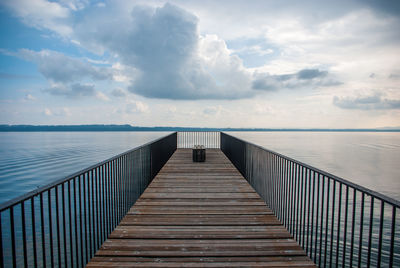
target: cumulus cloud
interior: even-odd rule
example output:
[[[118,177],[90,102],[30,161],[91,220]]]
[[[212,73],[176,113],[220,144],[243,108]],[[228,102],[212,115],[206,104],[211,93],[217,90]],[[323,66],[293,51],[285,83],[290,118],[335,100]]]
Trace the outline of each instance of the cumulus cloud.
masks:
[[[252,83],[252,89],[259,90],[272,91],[285,88],[299,88],[310,87],[331,86],[341,84],[340,82],[331,77],[327,71],[322,71],[318,69],[304,69],[295,73],[279,75],[271,75],[267,73],[257,73],[254,75],[254,79]]]
[[[34,62],[38,65],[39,72],[48,79],[54,82],[63,82],[61,83],[75,82],[78,80],[86,78],[90,78],[94,80],[101,80],[112,79],[113,76],[112,71],[107,68],[94,66],[88,62],[76,58],[70,57],[58,52],[50,50],[34,51],[26,49],[22,49],[16,54],[20,57],[26,60]]]
[[[176,6],[168,3],[161,7],[155,8],[144,6],[134,6],[129,18],[122,17],[118,24],[113,24],[114,18],[104,18],[96,24],[91,24],[90,29],[78,32],[81,41],[87,46],[97,48],[101,51],[107,50],[117,55],[123,64],[137,69],[137,76],[131,79],[131,84],[128,89],[132,92],[150,98],[181,99],[238,99],[251,95],[251,78],[243,66],[240,58],[234,55],[228,50],[224,41],[215,36],[200,36],[197,28],[198,20],[195,16]],[[124,23],[124,27],[120,27],[120,23]]]
[[[350,97],[341,97],[335,96],[333,99],[333,104],[338,107],[344,109],[372,110],[381,110],[400,109],[400,99],[394,99],[384,98],[381,94],[377,93],[375,94],[362,96]]]

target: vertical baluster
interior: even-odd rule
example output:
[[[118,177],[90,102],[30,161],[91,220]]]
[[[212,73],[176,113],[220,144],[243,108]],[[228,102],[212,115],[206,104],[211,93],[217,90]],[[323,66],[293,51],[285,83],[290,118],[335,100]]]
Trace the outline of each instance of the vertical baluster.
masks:
[[[74,265],[73,248],[73,241],[72,222],[72,218],[71,199],[71,184],[69,179],[67,186],[68,188],[68,204],[69,222],[69,231],[70,249],[70,259],[71,267],[75,266]]]
[[[14,217],[14,206],[11,206],[10,209],[10,217],[11,241],[12,260],[12,265],[13,267],[17,267],[16,258],[16,249],[15,234]]]
[[[110,212],[109,208],[110,200],[109,189],[110,191],[109,184],[110,178],[109,167],[109,163],[108,161],[105,165],[105,175],[106,173],[104,184],[105,182],[105,198],[106,202],[105,204],[106,208],[105,219],[105,239],[107,239],[109,232],[110,234],[109,228],[110,224],[110,216],[109,212]]]
[[[315,255],[313,259],[313,245],[314,227],[314,218],[315,202],[314,204],[315,198],[315,181],[316,173],[314,170],[312,173],[312,201],[310,206],[311,210],[311,229],[310,236],[311,234],[310,241],[310,258],[314,260],[315,262]]]
[[[369,233],[368,248],[367,265],[367,267],[370,267],[371,260],[371,256],[372,238],[373,227],[374,203],[374,198],[375,197],[371,196],[370,214],[369,229]]]
[[[395,235],[396,217],[396,208],[393,204],[392,209],[392,214],[391,231],[390,247],[389,258],[389,267],[393,267],[394,246]],[[1,225],[1,220],[0,223]]]
[[[89,262],[88,261],[88,231],[87,226],[88,228],[87,219],[87,215],[91,215],[87,213],[87,198],[86,196],[89,192],[89,187],[86,187],[86,181],[87,181],[89,177],[89,173],[87,172],[86,171],[83,177],[83,197],[84,221],[84,227],[85,237],[84,241],[85,247],[85,263]]]
[[[3,240],[2,223],[1,217],[2,215],[2,211],[0,211],[0,267],[5,267],[4,259],[3,254]],[[35,249],[35,244],[34,247]]]
[[[318,228],[319,208],[319,201],[320,183],[320,175],[317,171],[317,173],[315,173],[317,177],[316,179],[317,181],[316,196],[317,194],[316,201],[316,207],[315,228],[314,251],[314,256],[315,264],[317,261],[317,254],[318,236]]]
[[[360,219],[360,223],[359,238],[359,242],[358,263],[358,267],[362,266],[361,265],[362,259],[362,248],[363,234],[364,216],[364,208],[365,194],[366,193],[362,192],[361,199],[361,204]]]
[[[325,178],[326,178],[323,174],[322,178],[322,182],[321,199],[321,206],[320,227],[319,248],[319,252],[318,257],[319,255],[319,266],[321,266],[322,258],[322,252],[323,234],[323,224],[324,214],[325,188]],[[317,218],[318,220],[318,217]]]
[[[296,206],[295,208],[296,202],[296,195],[295,197],[296,191],[296,172],[297,164],[295,163],[293,163],[292,170],[292,190],[291,188],[292,193],[291,197],[292,201],[291,200],[292,212],[292,219],[291,223],[292,227],[291,228],[293,237],[296,239],[295,231],[296,221]]]
[[[308,187],[308,194],[307,211],[307,236],[306,251],[307,255],[309,253],[309,249],[310,235],[309,230],[310,232],[310,216],[311,198],[311,170],[307,168]]]
[[[42,249],[42,267],[46,267],[47,264],[46,259],[46,255],[45,238],[45,229],[44,216],[43,199],[43,193],[44,192],[40,193],[40,204],[41,222],[41,231]]]
[[[342,262],[342,266],[344,267],[346,263],[346,248],[347,230],[348,210],[348,203],[349,187],[346,184],[345,206],[345,211],[344,226],[343,243],[343,247]]]
[[[113,160],[113,210],[114,214],[113,221],[113,226],[114,228],[117,224],[117,210],[118,206],[117,185],[116,160]]]
[[[270,187],[269,187],[271,195],[270,198],[271,209],[273,210],[274,215],[276,215],[275,204],[274,187],[274,183],[276,175],[276,166],[275,164],[276,160],[276,156],[274,155],[273,154],[271,163],[272,167],[272,176],[270,182]]]
[[[100,171],[98,166],[95,171],[96,171],[95,182],[95,188],[96,202],[95,206],[96,212],[96,230],[95,237],[96,237],[95,252],[100,246],[100,229],[99,216],[100,218],[99,205],[100,201],[99,200],[99,185]]]
[[[74,208],[74,223],[75,241],[75,246],[76,262],[76,266],[79,267],[79,252],[78,227],[77,220],[78,214],[77,207],[76,188],[76,182],[77,178],[74,178],[73,181],[73,192],[74,200],[73,198]]]
[[[299,195],[300,203],[300,209],[299,221],[300,223],[299,238],[298,242],[300,246],[302,244],[304,240],[303,225],[303,213],[304,209],[303,202],[303,187],[304,189],[303,180],[303,167],[302,164],[299,168],[299,175],[300,191]]]
[[[89,260],[93,255],[94,247],[95,249],[94,243],[95,245],[94,226],[95,226],[94,219],[94,181],[95,171],[93,168],[90,172],[90,184],[91,192],[89,188],[90,196],[90,200],[88,204],[89,213],[88,217],[89,225],[89,239],[90,251]],[[89,187],[89,179],[88,181],[88,189]]]
[[[102,166],[103,171],[102,182],[102,199],[103,207],[102,211],[103,221],[103,237],[102,241],[105,241],[107,232],[106,231],[106,198],[105,194],[106,190],[106,174],[107,174],[106,170],[106,166],[104,163]]]
[[[63,244],[64,250],[64,262],[66,268],[68,266],[67,255],[67,247],[66,230],[66,215],[65,210],[66,212],[65,195],[65,183],[62,183],[61,190],[62,188],[62,204],[63,226],[63,238],[64,246]]]
[[[291,190],[291,233],[294,237],[295,218],[295,180],[295,176],[296,164],[294,163],[292,163],[291,174],[291,179],[292,183]]]
[[[54,267],[54,256],[53,239],[52,213],[51,198],[51,189],[49,189],[48,192],[48,205],[49,227],[49,233],[50,247],[50,251],[51,267]]]
[[[284,213],[284,218],[283,223],[286,228],[288,227],[288,210],[287,212],[288,206],[287,198],[288,180],[288,166],[287,161],[288,160],[284,159],[284,191],[283,195]]]
[[[109,235],[111,233],[112,219],[112,212],[111,207],[112,197],[111,193],[112,191],[111,186],[112,184],[111,162],[107,162],[107,207],[108,205],[107,212],[107,231]]]
[[[305,223],[306,213],[307,205],[306,207],[306,202],[307,182],[305,174],[305,169],[302,165],[301,170],[301,180],[302,188],[301,192],[302,200],[302,240],[301,244],[303,249],[305,245],[305,228],[306,224]]]
[[[102,182],[103,182],[104,174],[104,167],[102,164],[99,168],[99,173],[100,173],[98,185],[99,185],[99,190],[98,188],[99,194],[99,238],[100,236],[99,242],[99,246],[101,245],[104,238],[104,226],[103,224],[104,212],[103,208],[104,202],[103,188],[104,186]]]
[[[355,214],[356,208],[356,203],[357,205],[356,198],[357,198],[356,194],[357,192],[355,188],[353,188],[353,205],[352,216],[351,233],[351,243],[350,254],[350,262],[349,266],[352,267],[353,263],[353,259],[354,255],[353,256],[354,250],[354,242],[355,224],[355,220],[356,212]]]
[[[339,253],[340,247],[339,249],[340,241],[340,236],[341,214],[342,196],[342,184],[343,183],[339,182],[339,193],[338,210],[338,214],[337,231],[336,248],[336,265],[338,265],[339,259]]]
[[[58,186],[55,186],[55,194],[56,212],[56,223],[57,241],[57,249],[58,263],[58,267],[61,267],[61,246],[60,235],[60,231],[59,212],[59,201]]]
[[[79,214],[80,232],[80,253],[81,267],[84,267],[85,262],[84,261],[83,241],[83,223],[82,216],[86,214],[85,213],[83,210],[82,203],[82,198],[81,181],[84,180],[84,174],[83,174],[78,177],[78,187],[79,205]]]
[[[300,205],[300,167],[299,165],[296,165],[296,186],[297,190],[296,201],[297,201],[296,208],[296,239],[299,243],[300,239],[299,220],[299,213],[301,212],[299,207]],[[301,230],[301,226],[300,224],[300,228]]]
[[[25,214],[25,201],[22,201],[21,203],[21,207],[22,225],[22,233],[23,247],[23,251],[24,267],[28,267],[27,254],[27,246],[26,231]]]
[[[384,201],[381,201],[381,206],[380,211],[381,209],[380,216],[380,221],[379,232],[378,249],[377,266],[377,267],[381,267],[381,260],[382,248],[383,232],[384,224],[383,226],[384,220]]]
[[[284,189],[284,178],[285,174],[284,167],[284,160],[282,157],[280,160],[280,170],[281,174],[280,179],[280,190],[279,188],[280,196],[280,201],[279,199],[280,207],[280,221],[283,222],[284,216],[284,201],[283,197]]]
[[[333,252],[334,228],[335,212],[336,194],[336,181],[334,180],[332,180],[333,184],[332,202],[332,206],[331,223],[331,228],[330,247],[330,259],[329,264],[330,268],[332,266]]]
[[[31,206],[32,232],[32,239],[33,257],[33,261],[34,267],[37,267],[38,265],[37,261],[36,234],[36,227],[35,210],[34,197],[31,197]],[[2,247],[1,228],[1,218],[0,219],[0,260],[4,259],[3,258],[2,253]],[[0,217],[1,217],[1,213],[0,212]]]
[[[291,197],[290,199],[291,194],[290,190],[291,186],[291,163],[289,160],[288,165],[288,181],[287,186],[288,184],[287,191],[287,207],[288,217],[287,228],[289,231],[290,233],[291,223]]]
[[[329,222],[329,213],[330,195],[330,186],[331,182],[329,181],[331,180],[328,176],[327,179],[327,202],[326,206],[325,231],[325,248],[324,259],[324,263],[323,267],[327,267],[326,264],[328,248],[327,247],[328,238]],[[334,197],[333,199],[333,204],[334,202]],[[333,234],[333,230],[332,228],[332,232]],[[330,255],[332,255],[331,253]]]

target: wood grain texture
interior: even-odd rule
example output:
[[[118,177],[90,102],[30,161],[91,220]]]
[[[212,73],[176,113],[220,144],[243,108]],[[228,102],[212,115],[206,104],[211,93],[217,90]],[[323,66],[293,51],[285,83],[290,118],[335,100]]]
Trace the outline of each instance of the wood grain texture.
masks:
[[[219,149],[206,149],[206,162],[193,163],[191,149],[178,149],[127,214],[90,261],[87,267],[316,267],[254,190]]]

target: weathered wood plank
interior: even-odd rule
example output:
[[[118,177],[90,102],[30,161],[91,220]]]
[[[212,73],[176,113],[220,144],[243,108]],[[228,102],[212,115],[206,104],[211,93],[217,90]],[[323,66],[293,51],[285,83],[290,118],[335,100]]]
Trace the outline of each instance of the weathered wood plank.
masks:
[[[86,267],[315,267],[314,263],[310,260],[260,197],[219,149],[207,150],[206,163],[192,163],[191,149],[178,149],[117,227]]]
[[[191,226],[196,225],[200,226],[205,225],[221,225],[226,226],[247,225],[245,226],[262,225],[264,226],[269,225],[282,225],[279,221],[275,216],[271,215],[174,215],[172,218],[171,215],[128,215],[123,218],[119,226],[130,225],[141,225],[166,226],[170,225],[175,226],[183,226],[187,225]]]

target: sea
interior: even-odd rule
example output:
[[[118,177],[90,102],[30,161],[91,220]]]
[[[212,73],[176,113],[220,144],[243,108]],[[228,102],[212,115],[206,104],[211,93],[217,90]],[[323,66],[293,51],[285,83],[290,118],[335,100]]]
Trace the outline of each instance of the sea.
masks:
[[[0,203],[7,201],[85,168],[163,136],[170,132],[0,132]],[[398,200],[400,200],[400,132],[333,132],[274,131],[270,132],[227,132],[229,134],[292,158]]]

